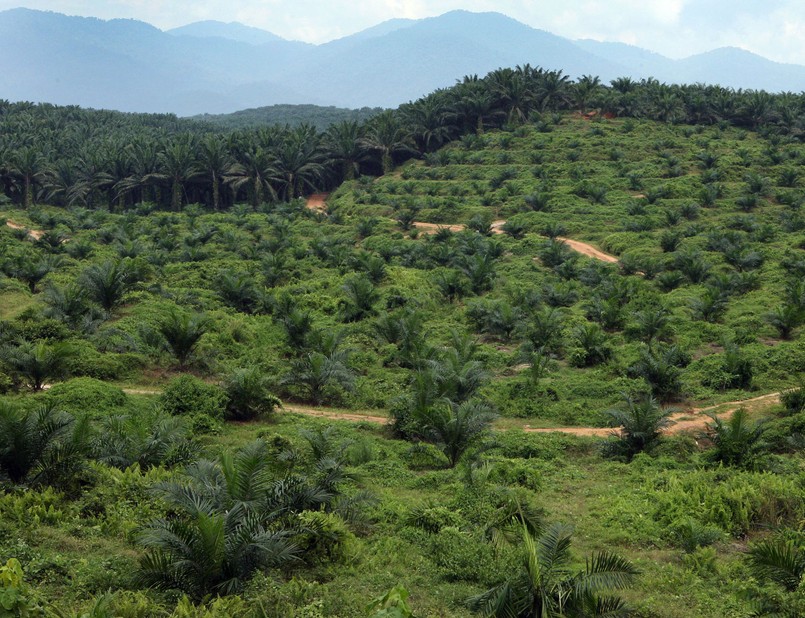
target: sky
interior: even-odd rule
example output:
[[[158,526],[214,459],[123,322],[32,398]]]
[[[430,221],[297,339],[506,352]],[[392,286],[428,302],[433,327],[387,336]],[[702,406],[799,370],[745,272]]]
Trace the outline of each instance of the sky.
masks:
[[[805,46],[801,43],[805,29],[805,1],[801,0],[365,0],[0,0],[0,10],[21,6],[69,14],[104,18],[135,18],[166,29],[201,20],[236,21],[268,30],[285,38],[320,43],[345,36],[392,18],[421,18],[435,16],[455,9],[501,12],[531,26],[573,39],[586,38],[632,44],[676,59],[724,46],[740,47],[774,60],[805,65]]]

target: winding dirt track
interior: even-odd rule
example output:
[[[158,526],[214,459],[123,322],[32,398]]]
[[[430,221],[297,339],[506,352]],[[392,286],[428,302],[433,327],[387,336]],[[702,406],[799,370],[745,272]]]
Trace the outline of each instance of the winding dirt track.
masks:
[[[673,423],[665,432],[675,434],[688,431],[702,431],[711,420],[707,413],[727,407],[719,416],[728,419],[738,408],[745,408],[751,411],[756,411],[779,402],[780,393],[771,393],[746,400],[727,402],[711,406],[680,411],[671,416]],[[387,417],[358,412],[341,411],[325,407],[312,407],[287,403],[283,405],[283,411],[314,417],[338,421],[365,422],[380,425],[387,425],[390,419]],[[583,436],[594,436],[605,437],[617,432],[614,428],[581,427],[533,428],[526,424],[520,426],[525,433],[560,433]],[[123,393],[135,395],[158,395],[162,391],[157,389],[123,388]]]
[[[706,413],[727,407],[721,414],[722,418],[728,418],[740,407],[756,410],[766,406],[757,404],[773,405],[779,402],[780,393],[776,392],[741,401],[733,401],[702,408],[694,408],[676,413],[670,417],[673,423],[666,431],[672,433],[704,429],[710,418]],[[314,408],[291,404],[284,404],[284,409],[288,412],[339,421],[366,422],[383,425],[389,422],[389,417],[351,412],[342,412],[329,408]],[[528,425],[522,425],[523,431],[530,433],[561,433],[585,436],[609,436],[616,430],[610,428],[584,427],[533,428]],[[567,238],[559,237],[558,239],[568,244],[570,248],[589,257],[608,263],[618,263],[617,257],[602,252],[589,244]],[[413,226],[425,233],[434,233],[444,227],[457,232],[465,230],[465,225],[444,225],[420,222],[415,222]],[[309,197],[306,204],[308,208],[321,212],[325,211],[328,194],[314,194]],[[134,395],[159,395],[161,390],[138,388],[123,388],[123,392]],[[493,233],[503,233],[504,220],[493,221],[491,226]],[[39,230],[29,230],[28,234],[37,241],[45,233]],[[27,229],[7,219],[6,225],[13,229]]]
[[[727,407],[718,416],[723,419],[728,419],[738,409],[745,408],[751,411],[759,410],[779,402],[781,393],[776,392],[745,400],[728,402],[701,408],[694,408],[674,413],[670,418],[673,424],[666,429],[666,433],[675,434],[691,431],[700,431],[705,429],[707,423],[712,421],[708,413]],[[616,428],[581,427],[533,428],[527,425],[522,429],[528,433],[549,433],[556,432],[584,436],[600,436],[604,437],[618,432]]]
[[[591,258],[599,260],[608,263],[616,263],[619,261],[617,257],[605,253],[586,243],[564,237],[557,237],[557,240],[562,241],[575,251]]]
[[[573,250],[588,257],[608,263],[615,263],[619,261],[617,257],[603,252],[589,244],[564,237],[557,237],[557,240],[564,242]],[[455,232],[465,231],[466,226],[462,224],[443,224],[422,222],[416,221],[411,224],[422,234],[434,234],[443,228]],[[312,194],[307,201],[307,208],[320,212],[326,211],[326,199],[329,194]],[[504,234],[503,227],[507,221],[503,220],[496,220],[491,223],[490,228],[493,234]]]

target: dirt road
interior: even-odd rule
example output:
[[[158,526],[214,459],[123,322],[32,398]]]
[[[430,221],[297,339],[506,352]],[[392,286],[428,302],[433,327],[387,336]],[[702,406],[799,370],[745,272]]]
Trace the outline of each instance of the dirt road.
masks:
[[[44,234],[44,231],[38,230],[28,230],[28,235],[35,240],[39,240]],[[6,225],[10,228],[17,230],[26,230],[27,228],[14,222],[10,220],[6,220]]]

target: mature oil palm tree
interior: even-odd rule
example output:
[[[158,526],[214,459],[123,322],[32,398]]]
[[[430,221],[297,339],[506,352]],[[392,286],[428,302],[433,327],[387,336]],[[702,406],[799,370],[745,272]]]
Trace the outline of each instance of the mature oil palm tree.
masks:
[[[409,131],[401,121],[393,110],[387,110],[372,119],[369,123],[366,135],[362,140],[362,144],[371,152],[375,153],[379,158],[383,173],[388,175],[394,168],[394,156],[399,155],[410,155],[416,152],[412,145]]]
[[[444,92],[437,92],[413,102],[400,107],[401,114],[420,152],[424,153],[436,150],[448,141],[456,134],[457,128],[455,124],[456,116],[455,112],[451,107]]]
[[[164,143],[157,156],[159,165],[157,172],[149,176],[154,179],[168,184],[171,192],[171,208],[176,211],[180,210],[185,192],[186,184],[198,176],[199,172],[196,159],[196,146],[195,139],[189,135],[182,137],[178,137]]]
[[[321,137],[311,125],[302,125],[284,134],[284,138],[274,152],[275,159],[270,180],[276,187],[277,194],[285,201],[289,202],[307,192],[315,192],[321,185],[324,179],[325,168],[323,164],[325,158]]]
[[[325,152],[326,164],[339,168],[338,176],[343,181],[354,180],[360,173],[360,164],[367,159],[368,153],[362,143],[363,133],[363,127],[355,121],[346,120],[332,125],[328,128],[324,137],[323,147]]]
[[[269,196],[273,200],[277,198],[277,193],[271,182],[277,173],[276,166],[276,157],[272,152],[256,144],[251,144],[237,153],[237,162],[238,166],[226,180],[236,193],[242,188],[246,188],[252,207],[256,208],[263,203],[265,197]]]
[[[200,174],[204,176],[212,192],[212,208],[217,211],[221,206],[220,190],[226,180],[238,174],[241,170],[230,153],[227,144],[220,136],[208,135],[200,142],[198,152],[198,167]]]
[[[621,598],[607,593],[630,587],[639,571],[627,560],[607,551],[597,553],[588,558],[584,570],[571,571],[572,557],[570,551],[572,532],[567,526],[553,524],[536,538],[525,528],[522,532],[522,563],[519,572],[508,580],[469,600],[469,606],[487,618],[558,618],[625,617],[633,614]]]
[[[36,194],[36,187],[41,186],[47,177],[48,167],[47,160],[40,150],[32,146],[26,146],[12,152],[10,159],[10,173],[19,178],[22,191],[22,207],[26,209],[35,202]]]
[[[593,101],[601,89],[601,82],[600,78],[589,75],[582,75],[571,87],[572,97],[580,113],[584,114],[587,110],[588,104]]]

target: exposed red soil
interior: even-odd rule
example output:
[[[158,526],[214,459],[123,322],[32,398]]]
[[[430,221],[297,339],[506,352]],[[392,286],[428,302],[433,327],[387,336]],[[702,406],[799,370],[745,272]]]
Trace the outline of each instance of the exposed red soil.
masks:
[[[443,224],[419,222],[413,222],[412,226],[420,232],[424,234],[434,234],[442,229],[446,229],[452,232],[460,232],[466,229],[464,225],[458,224]]]
[[[705,429],[707,424],[713,421],[708,414],[726,406],[728,408],[718,415],[724,419],[728,419],[738,408],[745,408],[751,411],[761,409],[767,405],[772,405],[778,403],[780,399],[780,393],[772,393],[741,401],[734,401],[701,408],[693,408],[675,413],[670,418],[673,424],[666,429],[666,433],[675,434],[691,431],[701,431]],[[585,436],[606,436],[616,434],[618,429],[609,428],[575,427],[543,428],[532,428],[526,425],[523,431],[531,433],[548,433],[555,432]]]
[[[328,193],[320,193],[311,195],[307,198],[306,207],[309,209],[321,212],[325,212],[327,209],[326,201],[329,195]]]
[[[670,417],[673,423],[666,431],[669,435],[690,431],[702,431],[711,420],[708,414],[721,408],[728,408],[718,415],[727,420],[739,407],[754,411],[778,403],[780,399],[780,393],[776,392],[741,401],[734,401],[705,407],[689,409],[675,413]],[[364,422],[381,425],[388,424],[390,418],[365,413],[340,411],[326,407],[313,407],[295,404],[283,404],[283,409],[288,412],[339,421]],[[534,428],[524,424],[523,431],[529,433],[551,433],[555,432],[583,436],[595,436],[604,437],[617,433],[617,429],[593,427],[574,427]],[[123,388],[125,394],[140,395],[158,395],[162,391],[153,389]],[[51,385],[47,385],[43,388],[48,389]]]
[[[40,230],[27,230],[28,235],[35,240],[39,240],[43,236],[45,232]],[[27,228],[14,222],[10,220],[6,220],[6,225],[10,228],[18,230],[26,230]]]
[[[579,241],[563,237],[557,237],[557,239],[567,244],[572,249],[586,256],[608,263],[616,263],[619,261],[617,257],[605,253],[586,243]]]

